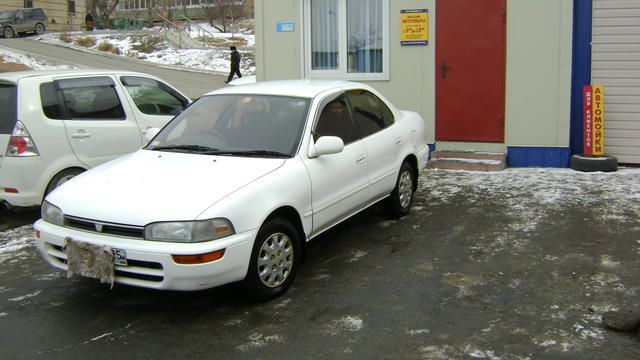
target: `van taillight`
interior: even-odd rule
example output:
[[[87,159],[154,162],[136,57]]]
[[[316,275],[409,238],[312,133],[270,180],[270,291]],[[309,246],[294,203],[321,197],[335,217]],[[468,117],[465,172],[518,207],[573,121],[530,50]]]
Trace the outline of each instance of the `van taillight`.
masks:
[[[25,126],[19,121],[17,121],[14,130],[10,139],[6,154],[7,157],[19,157],[38,156],[39,154],[35,145],[32,139]]]

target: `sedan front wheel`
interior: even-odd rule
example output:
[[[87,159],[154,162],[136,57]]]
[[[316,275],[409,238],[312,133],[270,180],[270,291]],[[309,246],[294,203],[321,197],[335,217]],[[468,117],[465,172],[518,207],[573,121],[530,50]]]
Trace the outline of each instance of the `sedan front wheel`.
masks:
[[[244,283],[250,294],[255,299],[261,301],[269,300],[285,293],[294,281],[300,261],[300,237],[294,226],[287,220],[279,218],[268,221],[262,226],[257,235],[252,252],[248,271]]]

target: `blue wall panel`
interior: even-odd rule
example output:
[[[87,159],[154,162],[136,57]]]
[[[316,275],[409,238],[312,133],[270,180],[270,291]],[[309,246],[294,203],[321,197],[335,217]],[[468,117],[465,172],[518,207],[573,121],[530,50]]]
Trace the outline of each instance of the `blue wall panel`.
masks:
[[[546,147],[508,147],[507,152],[507,166],[512,167],[546,167],[565,168],[569,166],[570,152],[570,148]]]

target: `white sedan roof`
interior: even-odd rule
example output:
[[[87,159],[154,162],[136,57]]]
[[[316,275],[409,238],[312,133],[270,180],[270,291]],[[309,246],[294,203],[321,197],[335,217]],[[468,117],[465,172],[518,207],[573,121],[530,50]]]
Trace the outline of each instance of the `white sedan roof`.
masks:
[[[303,80],[290,80],[272,81],[258,82],[254,84],[231,86],[209,92],[205,95],[236,94],[260,94],[299,97],[312,98],[325,91],[335,89],[359,87],[368,88],[366,85],[347,81],[337,80],[314,80],[307,79]]]

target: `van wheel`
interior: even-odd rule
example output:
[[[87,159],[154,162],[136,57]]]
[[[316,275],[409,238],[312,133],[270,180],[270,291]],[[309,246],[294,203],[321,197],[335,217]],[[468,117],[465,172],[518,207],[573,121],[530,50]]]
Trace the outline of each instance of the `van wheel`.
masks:
[[[295,227],[288,220],[277,218],[266,222],[259,230],[254,243],[247,274],[244,280],[244,284],[251,296],[258,301],[266,301],[284,294],[289,288],[295,279],[301,259],[301,248],[299,235]]]
[[[409,163],[405,161],[401,166],[395,188],[387,199],[386,202],[386,207],[392,218],[399,218],[408,214],[412,205],[416,178],[413,170]]]
[[[15,34],[14,30],[10,27],[5,27],[3,31],[3,36],[6,38],[12,38],[16,35]]]
[[[43,24],[39,23],[35,25],[35,33],[36,35],[40,35],[44,34],[45,30],[45,28]]]
[[[62,171],[55,176],[53,178],[50,182],[45,192],[44,196],[46,197],[49,193],[55,189],[81,173],[85,171],[77,168],[73,168],[71,169],[67,169]]]

